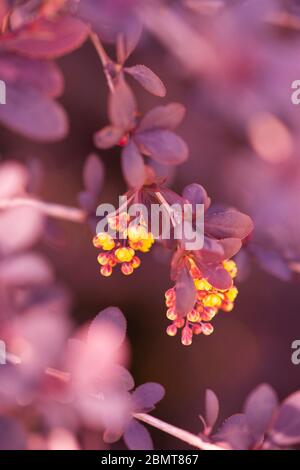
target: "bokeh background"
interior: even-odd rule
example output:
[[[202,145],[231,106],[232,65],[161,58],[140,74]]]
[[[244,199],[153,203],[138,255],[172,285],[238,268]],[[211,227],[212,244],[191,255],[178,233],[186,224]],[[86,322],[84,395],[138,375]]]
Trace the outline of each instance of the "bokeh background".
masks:
[[[276,232],[276,248],[287,265],[293,261],[297,268],[300,239],[300,166],[298,141],[300,136],[300,107],[291,103],[291,82],[300,78],[300,27],[261,21],[258,11],[251,16],[233,9],[218,20],[198,9],[195,1],[175,6],[183,18],[216,50],[217,68],[201,73],[191,71],[157,36],[146,30],[135,52],[129,60],[131,64],[144,63],[160,76],[167,88],[167,96],[163,99],[152,97],[132,81],[131,85],[137,97],[142,112],[162,103],[177,101],[187,106],[187,116],[177,132],[187,141],[191,156],[172,176],[170,183],[178,193],[191,181],[202,184],[214,202],[231,205],[250,214],[257,223],[257,236],[261,235],[267,251]],[[215,333],[209,337],[197,337],[189,348],[182,346],[178,338],[170,338],[164,333],[168,322],[165,317],[164,292],[171,284],[168,265],[154,250],[143,257],[142,266],[131,276],[125,277],[116,271],[111,278],[100,277],[90,227],[80,224],[51,220],[36,248],[52,262],[58,281],[68,288],[72,299],[72,315],[76,323],[81,324],[109,305],[119,306],[128,319],[128,335],[132,348],[131,369],[137,384],[156,380],[166,387],[166,396],[154,413],[162,419],[194,432],[202,430],[198,414],[202,412],[205,388],[212,388],[221,400],[221,419],[240,411],[248,392],[261,382],[269,382],[282,398],[299,388],[300,367],[291,363],[291,341],[300,338],[300,310],[299,283],[295,272],[287,282],[267,271],[257,260],[255,249],[249,250],[245,247],[240,263],[239,295],[232,313],[220,313],[215,320]],[[107,88],[100,62],[91,43],[87,42],[83,47],[57,61],[65,77],[65,92],[60,100],[70,116],[69,136],[59,143],[46,144],[36,143],[0,127],[2,161],[13,159],[32,165],[41,176],[38,192],[42,200],[73,206],[77,206],[77,195],[82,189],[82,171],[87,155],[96,151],[93,145],[93,133],[107,124],[106,106]],[[106,178],[99,202],[114,202],[126,189],[120,170],[120,149],[98,152],[105,166]],[[185,445],[160,432],[151,430],[156,449],[184,449]],[[294,17],[299,23],[298,11],[292,10]],[[186,49],[198,53],[190,43]],[[107,44],[107,51],[113,55],[112,46]],[[114,448],[124,448],[121,441]]]

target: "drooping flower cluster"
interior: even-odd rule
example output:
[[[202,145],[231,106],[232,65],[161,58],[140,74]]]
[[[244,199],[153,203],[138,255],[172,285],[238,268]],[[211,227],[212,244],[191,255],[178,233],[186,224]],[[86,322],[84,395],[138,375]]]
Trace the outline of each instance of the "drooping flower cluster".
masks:
[[[230,312],[234,306],[234,301],[238,293],[237,288],[233,285],[227,289],[219,289],[213,286],[205,279],[200,271],[195,264],[192,259],[189,259],[190,267],[190,273],[193,279],[196,290],[196,300],[193,308],[187,314],[185,318],[181,317],[176,311],[176,287],[170,288],[165,294],[167,310],[166,317],[173,322],[167,328],[167,334],[170,336],[176,336],[178,329],[182,329],[181,336],[181,340],[182,344],[187,346],[192,344],[193,334],[198,335],[202,333],[205,335],[209,335],[213,333],[215,327],[210,323],[220,309],[225,312]],[[234,260],[228,260],[223,262],[223,266],[233,280],[237,273],[237,268]]]
[[[101,232],[96,235],[93,240],[94,247],[102,249],[98,257],[98,261],[101,266],[100,272],[103,276],[107,277],[111,275],[114,267],[119,264],[124,275],[129,275],[140,266],[141,262],[140,258],[136,254],[137,251],[144,253],[149,251],[154,242],[154,238],[151,232],[148,232],[146,226],[141,223],[130,225],[131,217],[127,212],[121,212],[119,215],[108,217],[108,222],[110,229],[116,231],[118,238],[114,238],[110,233]]]

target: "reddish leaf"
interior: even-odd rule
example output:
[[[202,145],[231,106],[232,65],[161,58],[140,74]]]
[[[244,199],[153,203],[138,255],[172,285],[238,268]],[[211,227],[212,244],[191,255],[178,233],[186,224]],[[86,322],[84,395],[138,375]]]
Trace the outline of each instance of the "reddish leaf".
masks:
[[[222,425],[218,433],[214,436],[214,440],[218,442],[225,442],[229,444],[234,450],[246,450],[250,448],[254,442],[250,431],[247,422],[246,416],[243,414],[235,414],[226,420]]]
[[[0,58],[0,74],[2,79],[8,83],[17,84],[19,83],[23,86],[28,85],[34,88],[35,90],[53,97],[58,96],[62,94],[64,85],[62,73],[54,62],[50,61],[30,59],[12,54],[3,54]]]
[[[155,160],[163,164],[176,165],[184,162],[188,157],[188,149],[186,143],[177,135],[171,131],[167,130],[156,129],[135,134],[135,140],[140,147],[141,151]]]
[[[37,140],[44,141],[50,141],[62,139],[66,134],[68,130],[68,125],[66,113],[61,106],[46,96],[20,84],[12,85],[8,84],[6,89],[7,93],[7,102],[5,106],[0,106],[0,120],[3,124],[27,137]]]
[[[250,217],[238,211],[231,209],[216,212],[212,212],[207,215],[205,222],[205,232],[217,238],[238,238],[242,239],[246,237],[253,229],[253,223]]]
[[[121,161],[123,174],[127,184],[131,187],[137,188],[142,186],[145,180],[145,176],[146,176],[144,163],[143,158],[134,142],[130,140],[122,152],[122,157]]]
[[[282,446],[287,446],[298,445],[300,442],[300,392],[296,392],[284,400],[279,410],[279,413],[273,428],[272,435],[271,433],[272,439],[277,445]]]
[[[79,20],[75,18],[62,16],[54,21],[40,19],[35,25],[33,30],[30,25],[22,30],[18,31],[16,35],[8,38],[2,39],[2,47],[8,50],[16,52],[32,58],[56,58],[72,51],[79,47],[85,40],[89,31],[89,27]]]
[[[185,187],[182,194],[183,198],[193,205],[194,211],[195,209],[196,204],[203,204],[206,211],[210,204],[210,199],[207,194],[206,190],[199,184],[195,183],[194,183]]]
[[[3,284],[10,285],[20,285],[22,286],[32,284],[36,284],[51,283],[54,278],[53,270],[47,261],[40,255],[28,252],[25,254],[21,254],[6,258],[0,265],[0,279]]]
[[[127,427],[126,427],[123,438],[128,448],[132,450],[153,450],[153,445],[151,437],[147,429],[135,419],[132,419]]]
[[[242,243],[240,239],[236,238],[228,238],[219,240],[219,242],[223,248],[224,252],[224,258],[227,259],[231,258],[238,253],[242,246]]]
[[[166,94],[166,89],[163,83],[159,77],[151,70],[147,67],[143,65],[137,65],[127,68],[125,68],[124,71],[131,75],[134,79],[138,81],[146,90],[155,95],[163,98]]]
[[[134,412],[147,412],[153,409],[156,403],[160,401],[164,397],[165,393],[164,387],[157,383],[153,383],[149,382],[151,383],[146,383],[136,388],[132,394],[132,398],[134,402]]]
[[[118,127],[124,130],[124,131],[129,130],[133,127],[135,123],[136,111],[137,110],[135,98],[130,88],[125,81],[123,76],[120,75],[116,84],[114,93],[110,93],[109,97],[108,106],[108,111],[110,120],[114,126]]]
[[[194,282],[188,271],[186,267],[182,268],[178,275],[176,283],[176,311],[179,315],[183,317],[194,308],[194,306],[196,299],[196,291],[195,287]]]
[[[232,279],[229,273],[223,268],[219,266],[214,267],[202,266],[201,270],[204,277],[207,279],[209,283],[213,285],[215,288],[223,290],[229,289],[232,285]]]
[[[140,124],[139,123],[138,132],[158,128],[163,128],[173,130],[180,124],[184,117],[186,112],[185,108],[182,104],[173,102],[165,106],[159,106],[152,109],[143,117]]]
[[[91,154],[87,159],[84,165],[83,173],[83,177],[85,188],[93,194],[99,194],[103,184],[104,176],[104,167],[102,162],[97,155]]]
[[[21,425],[15,419],[6,417],[1,415],[0,420],[0,450],[4,451],[11,450],[26,450],[26,435],[25,431]]]
[[[142,27],[140,22],[136,21],[131,21],[127,24],[123,33],[117,37],[117,59],[119,64],[123,64],[128,58],[136,47],[141,35],[142,31]]]
[[[90,325],[88,333],[88,341],[93,341],[98,339],[99,330],[103,328],[106,329],[107,327],[113,330],[115,343],[115,348],[118,348],[123,342],[125,338],[126,334],[126,320],[121,310],[116,307],[108,307],[99,313],[93,320]]]
[[[120,140],[124,133],[124,130],[113,126],[107,126],[102,129],[94,134],[94,142],[96,147],[102,149],[107,149],[112,147],[118,144]]]
[[[246,401],[244,409],[248,424],[251,430],[258,440],[266,431],[269,427],[271,423],[278,406],[278,400],[275,392],[272,387],[266,384],[263,384],[254,389],[254,390],[248,397]]]
[[[210,431],[213,428],[216,422],[219,415],[219,401],[216,395],[212,390],[208,389],[207,388],[205,395],[205,421]]]

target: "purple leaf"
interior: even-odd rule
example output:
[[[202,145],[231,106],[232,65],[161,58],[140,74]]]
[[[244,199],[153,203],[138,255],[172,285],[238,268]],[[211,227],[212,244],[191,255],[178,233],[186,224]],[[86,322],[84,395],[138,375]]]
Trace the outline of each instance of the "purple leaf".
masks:
[[[16,420],[1,415],[0,420],[0,451],[13,450],[25,450],[26,446],[26,436],[25,431]]]
[[[113,126],[107,126],[102,129],[94,134],[94,142],[96,147],[102,149],[108,149],[118,144],[124,133],[124,130]]]
[[[291,395],[286,398],[283,402],[279,410],[279,412],[271,434],[272,439],[277,445],[282,446],[287,446],[298,445],[300,442],[300,392],[298,391]]]
[[[171,131],[167,130],[156,129],[135,134],[135,140],[144,154],[163,164],[176,165],[184,162],[188,157],[188,149],[186,143],[177,135]]]
[[[63,76],[56,64],[49,60],[35,60],[11,54],[3,54],[0,58],[0,74],[2,79],[11,84],[17,83],[21,83],[23,86],[28,85],[34,88],[35,90],[53,97],[58,96],[62,94],[64,85]]]
[[[138,81],[146,90],[156,96],[163,97],[166,95],[166,89],[163,83],[159,77],[151,70],[147,67],[143,65],[138,65],[127,68],[125,68],[124,71],[131,75],[134,79]]]
[[[173,130],[180,124],[184,117],[186,112],[185,108],[182,104],[174,102],[164,106],[159,106],[152,109],[143,117],[138,127],[138,132],[153,129],[162,128]]]
[[[97,341],[99,331],[102,329],[110,329],[114,331],[115,348],[120,347],[124,340],[126,335],[126,320],[121,310],[116,307],[108,307],[99,313],[93,320],[90,325],[88,333],[88,341]]]
[[[254,435],[258,439],[262,437],[269,427],[271,423],[278,406],[278,400],[275,392],[272,387],[267,384],[262,384],[255,389],[248,397],[245,404],[244,410],[247,420],[249,427]]]
[[[153,450],[153,445],[152,440],[150,434],[146,428],[136,420],[132,419],[127,427],[126,427],[123,438],[128,448],[132,450]]]
[[[148,382],[136,388],[132,394],[132,399],[134,403],[134,412],[147,412],[153,409],[156,403],[162,400],[165,394],[165,390],[163,386],[157,383]]]
[[[185,187],[182,194],[183,198],[193,205],[193,209],[195,212],[196,208],[196,204],[203,204],[206,211],[210,204],[210,199],[207,194],[206,190],[200,185],[196,183],[194,183]]]
[[[7,101],[6,105],[0,107],[0,120],[3,124],[27,137],[41,141],[50,141],[62,139],[67,134],[68,128],[68,123],[66,114],[62,107],[48,97],[27,87],[20,84],[11,85],[7,83]]]
[[[223,290],[229,289],[232,285],[232,279],[230,275],[225,269],[220,266],[210,267],[206,266],[202,266],[201,269],[203,276],[207,279],[209,283],[215,287],[215,288]]]
[[[104,176],[104,168],[102,162],[97,155],[91,154],[85,162],[83,170],[83,177],[85,188],[93,194],[98,194],[101,190],[103,184]]]
[[[78,202],[79,204],[86,212],[91,213],[96,211],[96,208],[98,204],[97,198],[91,192],[87,191],[81,191],[77,196]]]
[[[142,186],[145,180],[145,176],[146,176],[144,163],[143,158],[134,142],[130,139],[128,143],[125,147],[122,152],[122,157],[121,161],[123,174],[125,179],[127,183],[130,187],[138,188]]]
[[[284,281],[290,281],[292,278],[292,272],[287,263],[281,255],[274,250],[270,249],[266,246],[261,246],[253,242],[249,247],[249,251],[254,254],[259,264],[264,270],[273,275]]]
[[[109,119],[113,125],[122,129],[125,131],[133,128],[135,124],[136,114],[137,109],[136,102],[135,98],[130,88],[125,81],[123,76],[124,75],[120,74],[116,84],[114,93],[110,93],[109,97],[108,106]]]
[[[25,254],[21,254],[6,258],[0,265],[0,278],[1,282],[7,285],[19,285],[23,286],[25,285],[49,283],[53,281],[54,275],[50,264],[40,255],[28,252]]]
[[[238,238],[227,238],[219,240],[219,242],[223,248],[224,252],[224,257],[225,259],[229,259],[231,258],[238,253],[242,246],[242,241]]]
[[[117,59],[119,64],[123,64],[129,57],[136,47],[140,38],[142,31],[142,27],[140,22],[136,21],[131,21],[127,24],[123,33],[117,37]]]
[[[212,212],[208,214],[205,220],[205,232],[216,238],[238,238],[242,239],[246,237],[253,229],[253,223],[250,217],[238,211],[231,209],[216,212]]]
[[[194,307],[196,299],[196,291],[193,279],[190,275],[186,267],[182,268],[178,275],[176,283],[176,311],[179,315],[183,317],[187,315]]]
[[[75,18],[62,16],[54,21],[44,19],[40,19],[33,30],[29,27],[19,31],[16,35],[7,39],[2,39],[2,46],[8,50],[13,51],[32,58],[57,58],[70,52],[82,45],[86,38],[89,30],[89,27],[79,20]]]
[[[253,438],[250,431],[248,427],[246,416],[243,414],[235,414],[226,420],[222,425],[220,429],[214,437],[214,440],[218,442],[225,442],[229,444],[234,450],[247,450],[252,446],[253,442]]]
[[[219,401],[216,395],[212,390],[208,389],[207,388],[205,395],[205,418],[206,424],[210,430],[213,428],[216,422],[219,415]]]

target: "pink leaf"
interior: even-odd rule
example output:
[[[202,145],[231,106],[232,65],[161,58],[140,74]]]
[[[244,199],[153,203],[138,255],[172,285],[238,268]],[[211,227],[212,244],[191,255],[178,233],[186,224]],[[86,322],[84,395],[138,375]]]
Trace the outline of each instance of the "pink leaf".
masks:
[[[153,409],[156,403],[160,401],[164,397],[165,393],[164,387],[161,384],[149,382],[141,385],[135,389],[132,394],[132,398],[134,402],[134,410],[137,412],[147,412]]]
[[[118,144],[120,140],[124,133],[124,130],[117,127],[111,126],[107,126],[102,129],[94,134],[94,142],[96,147],[102,149],[107,149],[112,147]]]
[[[129,130],[133,127],[135,123],[136,113],[137,107],[135,98],[130,88],[125,81],[122,73],[118,78],[115,88],[114,92],[109,95],[108,107],[108,111],[110,120],[113,125],[120,128],[124,130],[124,131]]]
[[[7,84],[7,101],[6,105],[0,107],[0,121],[5,125],[29,138],[41,141],[50,141],[62,139],[67,134],[68,128],[68,123],[66,114],[62,107],[48,97],[27,87],[20,84],[11,85]]]
[[[231,209],[216,212],[212,212],[207,215],[205,222],[205,232],[217,238],[238,238],[242,239],[246,237],[253,229],[253,223],[250,217],[238,211]]]
[[[151,437],[147,429],[135,419],[132,419],[127,427],[126,427],[123,438],[128,448],[132,450],[153,450],[153,445]]]
[[[184,162],[188,157],[188,149],[186,143],[177,135],[171,131],[167,130],[156,129],[135,134],[135,140],[144,154],[163,164],[176,165]]]
[[[177,278],[176,287],[176,312],[181,316],[186,316],[194,307],[196,299],[196,291],[195,287],[194,282],[188,271],[186,267],[181,269]]]
[[[134,142],[130,140],[122,152],[122,159],[121,161],[122,165],[122,169],[124,177],[127,183],[131,187],[138,188],[142,186],[145,180],[145,168],[143,158]]]
[[[152,109],[142,118],[141,122],[138,127],[138,132],[158,128],[173,130],[180,124],[184,117],[186,112],[185,108],[182,104],[174,102],[164,106],[159,106]]]
[[[108,329],[113,331],[114,347],[116,348],[120,347],[124,340],[126,335],[126,320],[121,310],[116,307],[108,307],[99,313],[93,320],[90,325],[88,333],[88,341],[97,341],[98,337],[99,331]]]
[[[79,20],[75,18],[62,16],[54,21],[44,19],[40,19],[33,30],[29,27],[19,32],[14,37],[2,40],[3,46],[8,50],[16,52],[32,58],[57,58],[70,52],[82,45],[86,38],[89,30],[89,27]]]
[[[53,97],[61,95],[63,91],[64,82],[62,73],[56,64],[49,60],[37,60],[11,54],[3,54],[0,58],[0,70],[1,78],[8,83],[15,84],[19,83],[23,86],[27,85],[34,88],[35,90]]]
[[[248,424],[253,434],[259,438],[266,432],[270,425],[278,406],[278,400],[275,392],[272,387],[266,384],[262,384],[254,389],[252,393],[248,397],[246,401],[244,410],[246,415]]]
[[[166,89],[163,83],[158,76],[147,67],[143,65],[137,65],[127,68],[125,68],[124,71],[131,75],[134,79],[138,81],[146,90],[155,95],[163,98],[166,94]]]
[[[9,257],[2,261],[0,268],[0,279],[2,283],[13,285],[21,285],[50,283],[54,277],[53,271],[50,264],[40,255],[27,252],[29,253],[16,255],[12,257]]]
[[[279,410],[279,413],[275,423],[273,429],[271,436],[273,441],[278,445],[283,446],[287,446],[298,445],[300,442],[300,392],[298,391],[287,397],[283,402]]]
[[[123,64],[129,57],[136,47],[140,38],[142,31],[142,27],[140,22],[136,21],[129,21],[125,28],[123,34],[119,35],[120,39],[117,37],[117,59],[119,64]]]
[[[182,194],[183,198],[185,199],[195,207],[196,204],[203,204],[205,210],[209,207],[210,203],[210,199],[207,194],[206,190],[199,184],[195,183],[194,183],[185,187]]]
[[[91,154],[87,159],[84,165],[83,173],[83,177],[85,188],[89,191],[94,194],[99,194],[103,184],[104,176],[104,168],[102,162],[97,155]]]
[[[219,415],[219,401],[216,395],[212,390],[208,389],[207,388],[205,395],[205,419],[206,423],[210,430],[213,428],[216,422]]]

